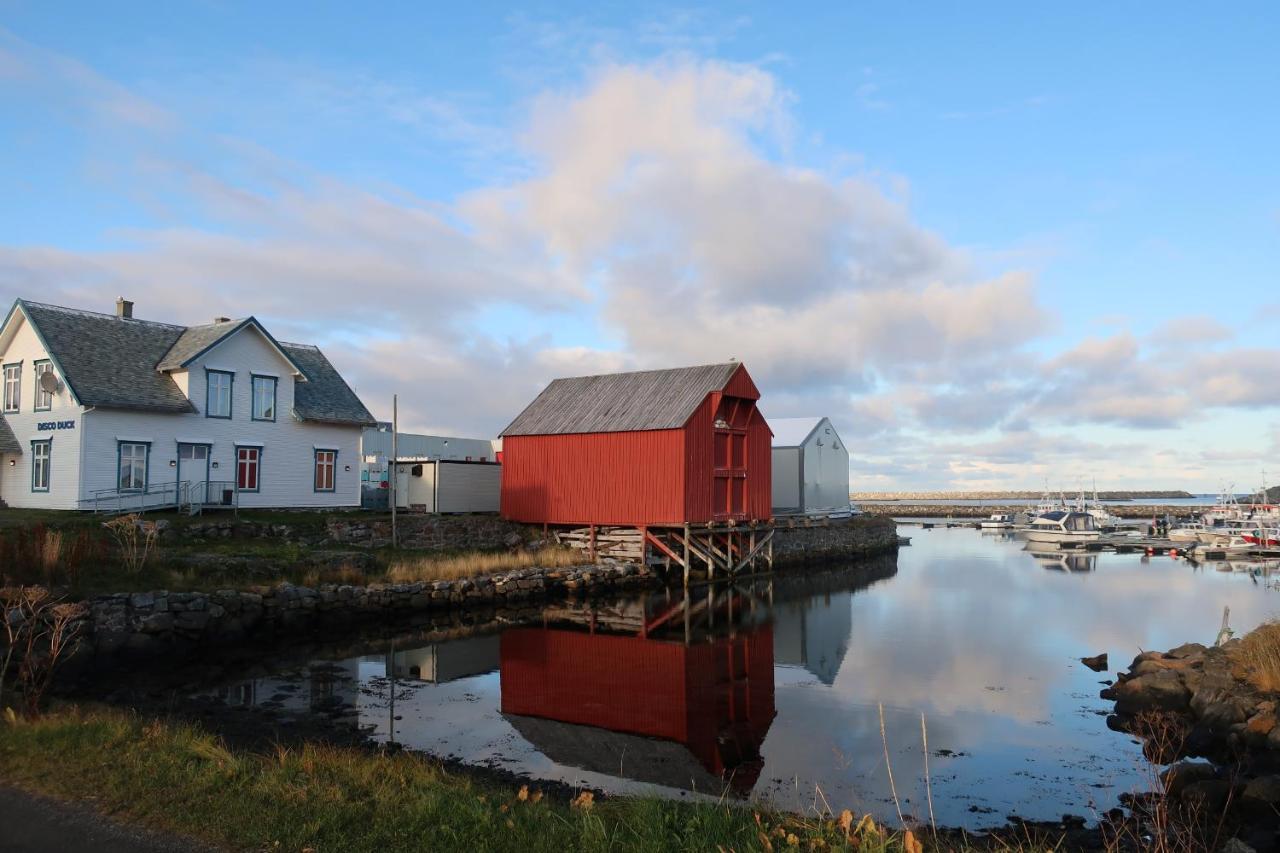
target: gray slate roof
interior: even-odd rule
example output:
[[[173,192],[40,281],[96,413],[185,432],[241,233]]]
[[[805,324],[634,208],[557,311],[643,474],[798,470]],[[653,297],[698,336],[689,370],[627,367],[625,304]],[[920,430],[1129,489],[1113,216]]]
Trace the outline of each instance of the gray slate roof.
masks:
[[[279,342],[280,347],[304,373],[308,381],[295,384],[294,413],[304,420],[341,424],[376,425],[377,421],[319,348],[309,345]]]
[[[198,411],[165,370],[176,368],[250,320],[190,327],[133,319],[122,320],[112,315],[19,300],[16,306],[24,309],[77,401],[86,406],[172,413],[188,413]],[[372,425],[375,420],[319,349],[301,344],[278,344],[308,380],[295,385],[295,412],[301,419],[341,424]]]
[[[135,320],[121,320],[113,316],[19,300],[52,356],[75,397],[83,406],[179,413],[195,412],[195,408],[170,376],[157,370],[157,366],[185,330],[182,326]]]
[[[22,449],[15,436],[3,415],[0,415],[0,454],[22,454]]]
[[[165,371],[183,368],[186,362],[209,348],[248,321],[240,320],[229,320],[226,322],[186,327],[162,360],[156,365],[157,369]]]
[[[723,389],[740,365],[736,362],[692,367],[556,379],[502,432],[503,436],[536,435],[675,429],[684,425],[709,393]]]

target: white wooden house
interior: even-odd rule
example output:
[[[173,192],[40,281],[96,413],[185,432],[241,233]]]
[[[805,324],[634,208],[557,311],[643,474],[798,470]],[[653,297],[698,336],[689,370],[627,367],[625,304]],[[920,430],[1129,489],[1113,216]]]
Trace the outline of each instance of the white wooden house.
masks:
[[[277,341],[254,317],[234,321],[223,317],[208,325],[187,327],[135,319],[130,302],[120,299],[112,315],[17,300],[0,327],[0,359],[4,380],[0,422],[0,501],[9,506],[66,509],[123,509],[178,505],[235,505],[247,507],[328,507],[360,505],[361,432],[374,419],[318,347]]]
[[[798,418],[768,419],[774,434],[772,441],[772,504],[774,515],[848,515],[850,510],[849,485],[849,453],[828,417]]]

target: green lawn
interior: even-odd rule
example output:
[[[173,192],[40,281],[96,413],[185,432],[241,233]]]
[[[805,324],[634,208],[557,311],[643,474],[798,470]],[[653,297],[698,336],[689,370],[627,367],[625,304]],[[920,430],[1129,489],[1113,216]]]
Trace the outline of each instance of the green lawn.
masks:
[[[482,784],[411,754],[382,755],[361,749],[312,746],[264,754],[230,751],[217,738],[194,727],[150,720],[123,711],[63,709],[40,720],[0,722],[0,778],[27,790],[64,799],[92,799],[97,808],[113,816],[161,830],[192,836],[237,850],[328,851],[419,851],[423,850],[536,851],[823,850],[904,851],[904,837],[856,819],[827,820],[772,813],[729,804],[692,804],[653,799],[621,798],[586,803],[542,796],[535,784],[522,788]],[[952,834],[935,846],[926,830],[920,834],[926,849],[964,849],[966,842]]]

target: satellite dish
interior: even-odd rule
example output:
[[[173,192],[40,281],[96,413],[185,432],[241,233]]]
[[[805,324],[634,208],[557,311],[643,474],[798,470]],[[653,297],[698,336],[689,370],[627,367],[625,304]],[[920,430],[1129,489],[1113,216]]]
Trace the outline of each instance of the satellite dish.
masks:
[[[61,384],[59,380],[53,371],[47,371],[40,374],[39,382],[41,390],[47,393],[54,394],[60,390]]]

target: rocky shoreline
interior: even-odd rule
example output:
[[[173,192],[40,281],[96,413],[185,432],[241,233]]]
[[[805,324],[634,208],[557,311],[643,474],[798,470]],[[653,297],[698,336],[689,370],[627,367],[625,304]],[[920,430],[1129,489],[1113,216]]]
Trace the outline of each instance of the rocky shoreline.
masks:
[[[1142,742],[1145,756],[1154,763],[1171,765],[1160,775],[1161,789],[1144,799],[1163,798],[1165,809],[1183,813],[1190,820],[1215,819],[1224,831],[1222,848],[1244,851],[1280,849],[1280,695],[1260,691],[1243,678],[1236,652],[1242,642],[1237,639],[1216,647],[1190,643],[1165,652],[1144,652],[1134,659],[1128,670],[1119,674],[1115,683],[1101,692],[1102,698],[1115,701],[1115,713],[1107,719],[1111,728],[1137,736]],[[1150,804],[1138,796],[1129,806],[1139,811]]]

